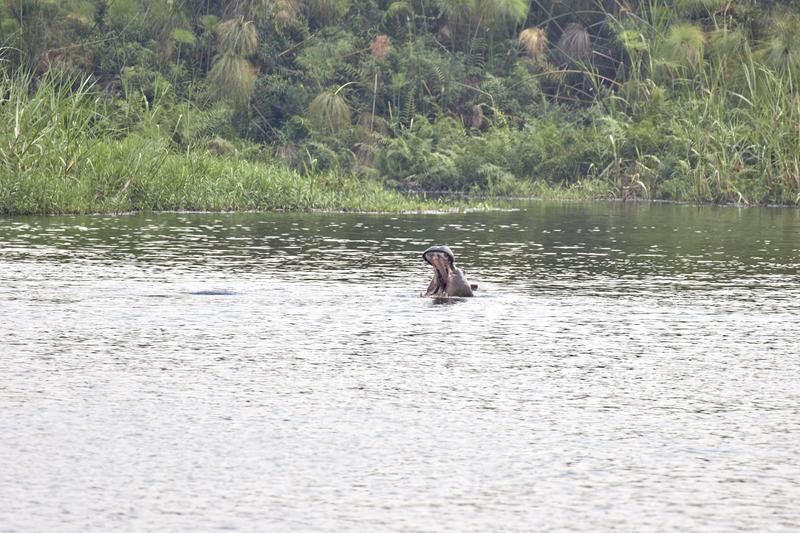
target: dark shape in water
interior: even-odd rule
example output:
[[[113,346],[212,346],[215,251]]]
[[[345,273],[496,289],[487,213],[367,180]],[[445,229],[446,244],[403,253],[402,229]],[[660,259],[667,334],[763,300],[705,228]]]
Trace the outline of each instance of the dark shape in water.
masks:
[[[468,297],[473,296],[473,289],[477,289],[477,285],[470,285],[463,271],[454,265],[454,254],[448,246],[439,245],[428,248],[422,255],[425,261],[434,267],[435,271],[431,282],[424,296],[443,297],[443,296]]]
[[[207,296],[232,296],[240,294],[234,291],[226,290],[211,290],[202,290],[189,292],[190,295]]]

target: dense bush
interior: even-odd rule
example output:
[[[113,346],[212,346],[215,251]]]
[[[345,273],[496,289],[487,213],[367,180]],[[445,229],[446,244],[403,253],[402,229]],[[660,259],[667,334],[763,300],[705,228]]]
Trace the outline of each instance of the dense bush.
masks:
[[[400,189],[462,191],[493,194],[520,194],[537,190],[535,184],[570,186],[596,179],[615,195],[725,202],[800,202],[800,112],[796,104],[800,71],[800,19],[795,1],[656,0],[631,3],[594,0],[477,0],[465,3],[447,1],[249,0],[192,2],[188,0],[16,0],[0,6],[0,66],[5,93],[19,72],[51,85],[76,92],[95,87],[90,134],[103,139],[158,139],[169,153],[209,149],[214,153],[247,153],[250,160],[280,159],[300,173],[341,173],[373,178]],[[5,184],[23,180],[19,163],[12,159]],[[1,135],[14,146],[14,120],[8,119]],[[56,75],[72,81],[54,83]]]

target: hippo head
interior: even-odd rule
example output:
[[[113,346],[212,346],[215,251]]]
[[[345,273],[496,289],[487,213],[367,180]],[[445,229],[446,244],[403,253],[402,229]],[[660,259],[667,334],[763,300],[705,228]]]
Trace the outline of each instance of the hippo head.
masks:
[[[447,246],[442,245],[429,247],[422,255],[423,259],[429,264],[434,267],[435,271],[431,282],[425,294],[427,296],[472,296],[472,288],[467,281],[463,271],[456,267],[454,261],[454,255],[451,249]]]
[[[441,245],[432,246],[424,251],[422,255],[424,260],[430,264],[433,265],[432,259],[436,257],[443,257],[447,259],[450,265],[454,265],[454,255],[452,251],[448,246]]]

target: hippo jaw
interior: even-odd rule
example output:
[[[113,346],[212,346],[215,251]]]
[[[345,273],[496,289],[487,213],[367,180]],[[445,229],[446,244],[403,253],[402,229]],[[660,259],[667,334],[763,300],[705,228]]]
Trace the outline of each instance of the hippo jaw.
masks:
[[[447,256],[440,252],[430,252],[425,255],[425,260],[434,267],[434,271],[433,278],[426,292],[425,296],[447,295],[447,286],[450,275],[453,270],[452,264]]]
[[[423,256],[426,261],[434,267],[434,273],[433,278],[424,296],[458,296],[462,297],[473,296],[472,289],[463,272],[454,265],[452,252],[449,253],[449,248],[445,251],[435,250],[427,250]]]

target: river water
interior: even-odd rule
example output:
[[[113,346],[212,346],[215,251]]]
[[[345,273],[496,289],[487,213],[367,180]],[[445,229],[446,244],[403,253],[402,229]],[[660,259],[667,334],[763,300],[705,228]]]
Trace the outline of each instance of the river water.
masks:
[[[684,531],[800,531],[800,211],[653,205],[531,203],[508,211],[438,215],[294,214],[184,214],[0,219],[0,531]],[[432,244],[449,244],[471,281],[481,285],[474,299],[439,301],[419,297],[433,274],[419,253]]]

